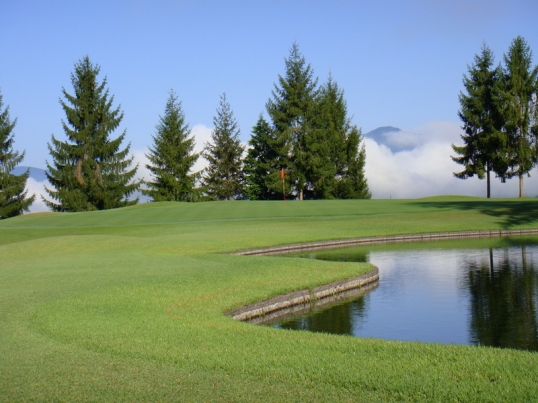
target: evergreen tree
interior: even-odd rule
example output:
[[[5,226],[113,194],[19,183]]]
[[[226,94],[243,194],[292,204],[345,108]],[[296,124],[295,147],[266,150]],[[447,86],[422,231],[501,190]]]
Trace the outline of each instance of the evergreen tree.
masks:
[[[154,145],[146,155],[152,164],[145,165],[155,177],[154,181],[146,182],[149,188],[141,192],[151,197],[155,201],[192,201],[196,199],[195,184],[199,174],[195,173],[189,173],[199,156],[198,154],[193,152],[195,143],[194,137],[190,137],[190,130],[185,122],[185,116],[177,97],[171,90],[165,109],[164,117],[160,117],[160,122],[156,127],[157,134],[153,137]]]
[[[313,197],[319,199],[341,197],[338,190],[340,183],[348,173],[347,146],[347,140],[351,127],[347,113],[347,106],[343,94],[334,80],[329,76],[328,82],[322,86],[319,95],[316,100],[317,110],[316,109],[315,129],[311,138],[312,144],[308,147],[311,160],[309,177],[313,187]]]
[[[532,67],[532,52],[523,37],[519,36],[513,40],[507,54],[504,55],[504,60],[502,97],[502,112],[504,120],[504,128],[509,138],[509,163],[510,169],[507,174],[508,178],[519,176],[519,198],[524,196],[524,187],[523,178],[525,174],[529,175],[530,170],[535,166],[538,160],[536,117],[536,94],[538,90],[538,66]]]
[[[351,126],[346,137],[346,163],[341,173],[341,178],[337,185],[337,190],[336,197],[343,199],[371,199],[371,194],[367,182],[364,171],[366,160],[366,152],[364,144],[362,142],[362,135],[360,130],[355,126]]]
[[[132,182],[138,166],[128,171],[134,157],[128,157],[130,145],[119,152],[120,146],[125,137],[125,130],[117,139],[110,140],[109,136],[119,125],[123,117],[120,108],[112,109],[113,96],[109,97],[106,78],[100,83],[96,80],[100,70],[99,66],[91,64],[88,55],[75,64],[75,71],[70,75],[75,95],[70,94],[63,88],[62,92],[67,102],[60,100],[68,122],[62,121],[63,128],[67,137],[66,143],[52,136],[52,144],[47,145],[53,160],[53,165],[48,165],[47,178],[55,189],[46,188],[47,194],[58,203],[42,198],[48,207],[55,211],[84,211],[108,209],[136,204],[138,200],[125,199],[139,188],[139,183]]]
[[[243,180],[242,165],[242,154],[244,150],[239,139],[240,132],[229,103],[226,100],[226,94],[222,94],[220,102],[220,106],[217,110],[217,114],[213,120],[215,128],[212,132],[211,138],[212,142],[205,144],[204,157],[208,160],[209,164],[203,177],[202,182],[203,188],[209,199],[216,200],[227,200],[238,199],[242,197]]]
[[[280,169],[278,165],[278,154],[274,146],[276,141],[275,136],[275,132],[261,114],[258,120],[252,131],[252,136],[249,142],[249,148],[245,159],[243,168],[245,183],[244,189],[245,197],[251,200],[272,200],[281,198],[282,192],[280,174]]]
[[[299,50],[297,43],[294,43],[290,51],[289,58],[285,60],[286,70],[284,77],[279,76],[279,86],[275,85],[272,95],[266,106],[268,114],[271,118],[277,137],[275,148],[279,155],[278,160],[280,167],[286,170],[288,182],[302,200],[305,189],[312,190],[307,171],[311,160],[308,147],[314,143],[311,139],[313,127],[313,121],[315,114],[315,105],[314,101],[317,95],[317,78],[313,78],[313,70],[306,62]],[[274,171],[271,175],[277,175]]]
[[[461,108],[458,114],[463,123],[463,129],[465,133],[461,135],[464,145],[460,146],[452,145],[453,150],[459,156],[451,157],[455,162],[464,166],[463,171],[454,173],[455,178],[466,179],[475,175],[482,179],[487,178],[487,198],[491,197],[490,173],[494,171],[501,178],[505,178],[507,167],[506,152],[508,144],[507,136],[502,130],[502,116],[496,99],[501,75],[501,71],[497,68],[492,68],[494,61],[493,53],[487,46],[483,44],[481,55],[475,55],[475,62],[473,66],[468,67],[469,76],[464,76],[463,82],[466,90],[466,94],[460,92],[459,99]]]
[[[254,134],[246,164],[250,172],[255,166],[265,175],[265,182],[259,181],[257,189],[264,188],[273,199],[282,192],[282,183],[280,179],[280,171],[283,167],[286,172],[285,190],[286,194],[302,198],[316,199],[370,197],[367,183],[364,175],[365,153],[360,132],[357,128],[351,125],[347,113],[347,107],[342,91],[331,78],[319,89],[311,68],[299,51],[298,45],[294,42],[287,60],[285,77],[279,76],[279,85],[275,85],[272,95],[266,106],[272,125],[263,130],[265,140],[262,146],[268,150],[260,153],[260,126],[255,127]]]
[[[27,198],[26,183],[29,176],[29,169],[23,175],[16,175],[10,173],[24,158],[25,152],[19,153],[13,149],[14,137],[13,130],[16,124],[16,119],[11,122],[9,114],[9,105],[3,110],[3,98],[0,92],[0,219],[5,219],[19,215],[28,210],[35,199],[35,194]]]

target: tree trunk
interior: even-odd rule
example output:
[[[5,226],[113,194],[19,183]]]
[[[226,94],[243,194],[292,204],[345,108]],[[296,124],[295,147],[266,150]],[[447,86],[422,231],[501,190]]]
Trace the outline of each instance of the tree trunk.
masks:
[[[489,164],[486,165],[487,177],[487,198],[490,198],[491,196],[491,190],[490,185],[491,187],[490,180],[490,175],[491,169],[489,165]]]
[[[524,197],[524,180],[523,176],[520,172],[519,177],[519,197]]]
[[[303,189],[301,189],[299,195],[299,200],[301,200],[302,202],[303,198]]]

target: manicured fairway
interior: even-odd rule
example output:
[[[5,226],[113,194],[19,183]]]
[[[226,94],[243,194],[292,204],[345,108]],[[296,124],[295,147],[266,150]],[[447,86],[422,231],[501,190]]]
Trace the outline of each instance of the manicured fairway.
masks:
[[[36,214],[0,221],[0,401],[72,402],[77,401],[220,401],[224,402],[381,401],[538,401],[538,354],[521,351],[397,342],[278,330],[235,322],[222,314],[236,307],[284,293],[354,276],[370,269],[367,264],[323,262],[279,257],[253,257],[222,254],[242,249],[308,241],[376,235],[485,229],[538,228],[538,200],[490,200],[475,198],[445,197],[413,200],[267,202],[158,203],[92,213]]]

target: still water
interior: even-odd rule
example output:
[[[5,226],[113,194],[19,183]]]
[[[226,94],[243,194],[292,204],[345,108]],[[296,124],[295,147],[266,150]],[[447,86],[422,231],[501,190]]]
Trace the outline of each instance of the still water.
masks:
[[[538,351],[538,237],[516,237],[475,240],[465,240],[356,247],[303,253],[295,256],[337,261],[369,262],[377,266],[380,272],[379,286],[360,298],[313,313],[273,325],[274,327],[387,339],[491,346]]]

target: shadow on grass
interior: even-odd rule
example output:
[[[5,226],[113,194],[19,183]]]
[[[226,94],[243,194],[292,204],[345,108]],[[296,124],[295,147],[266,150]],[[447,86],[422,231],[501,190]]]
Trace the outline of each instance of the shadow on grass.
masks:
[[[500,224],[503,229],[512,229],[516,227],[538,227],[538,199],[506,200],[498,201],[489,199],[482,201],[478,200],[462,201],[417,201],[416,204],[422,207],[429,208],[433,207],[441,209],[474,210],[478,211],[482,214],[498,218]]]

